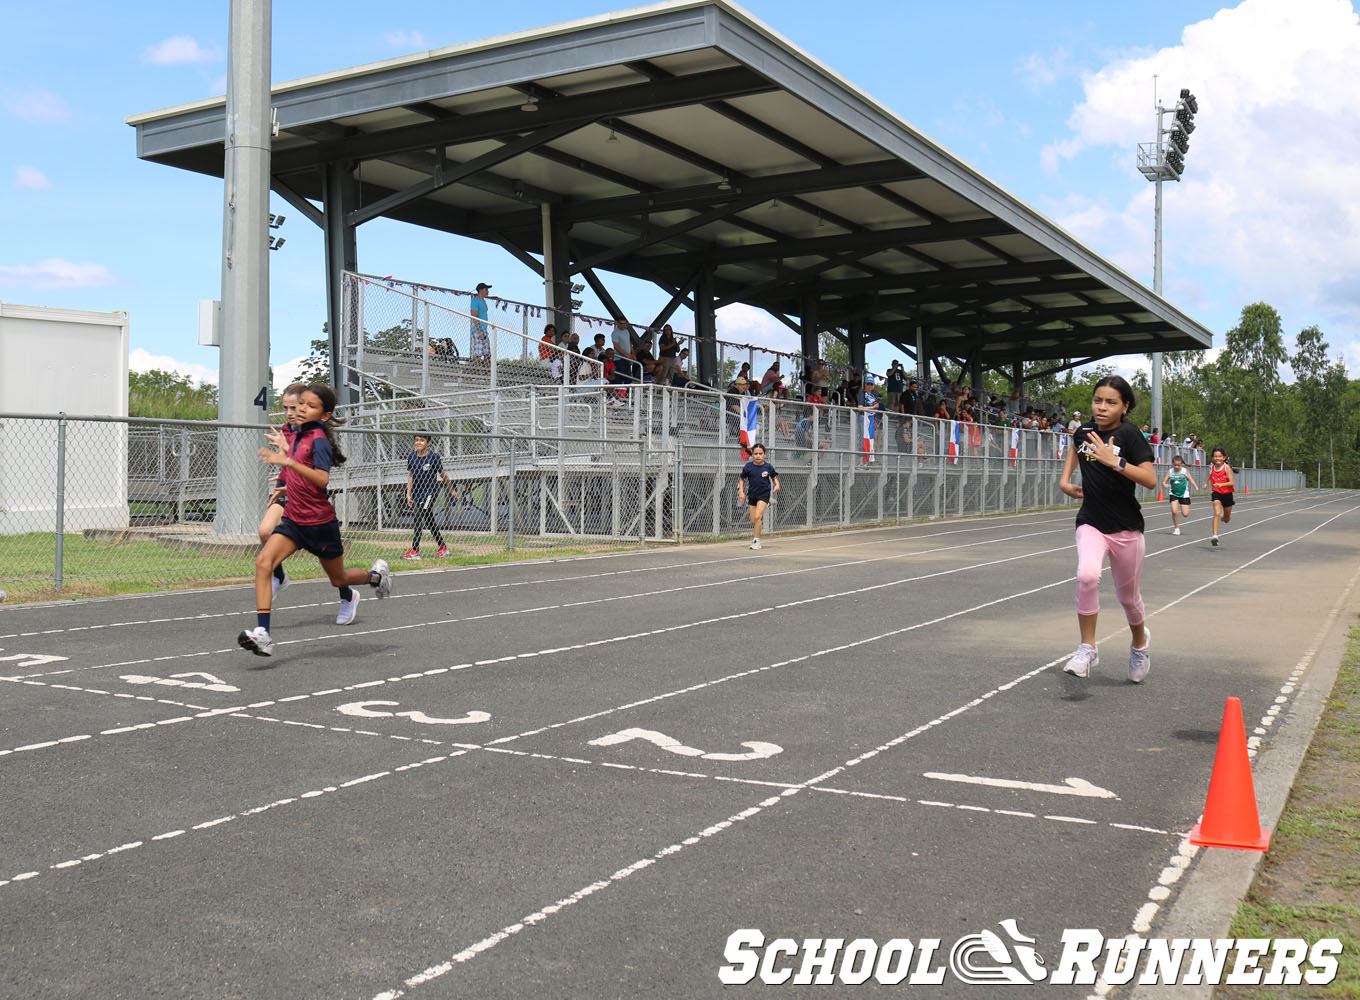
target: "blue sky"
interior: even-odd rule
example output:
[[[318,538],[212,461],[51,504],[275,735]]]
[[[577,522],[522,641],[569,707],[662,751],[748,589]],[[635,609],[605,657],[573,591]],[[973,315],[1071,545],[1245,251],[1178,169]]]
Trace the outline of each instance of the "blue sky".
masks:
[[[1360,63],[1360,23],[1350,0],[1247,0],[1232,6],[1188,0],[1134,4],[861,1],[836,7],[802,0],[748,0],[745,9],[900,114],[912,124],[1148,285],[1152,268],[1152,187],[1134,170],[1135,143],[1153,138],[1152,73],[1159,73],[1165,97],[1188,85],[1202,104],[1184,183],[1166,187],[1166,296],[1221,337],[1245,304],[1264,298],[1281,311],[1287,334],[1317,323],[1355,376],[1360,374],[1360,282],[1353,275],[1360,248],[1360,88],[1343,86]],[[57,1],[0,5],[9,43],[0,73],[0,299],[17,303],[131,313],[133,368],[171,367],[215,382],[217,351],[196,344],[196,300],[219,297],[222,182],[137,160],[129,115],[219,95],[224,89],[228,2],[111,4]],[[411,0],[400,5],[295,0],[274,5],[273,78],[280,81],[619,9],[625,4],[511,2],[474,6]],[[539,279],[496,247],[380,220],[359,229],[360,269],[461,288],[486,279],[508,298],[536,299]],[[325,318],[321,233],[284,203],[286,246],[271,256],[272,361],[279,367],[303,354]],[[721,337],[772,344],[792,335],[751,309],[720,312]],[[630,313],[650,318],[666,297],[643,283],[611,279],[615,296]],[[586,293],[586,311],[604,312]]]

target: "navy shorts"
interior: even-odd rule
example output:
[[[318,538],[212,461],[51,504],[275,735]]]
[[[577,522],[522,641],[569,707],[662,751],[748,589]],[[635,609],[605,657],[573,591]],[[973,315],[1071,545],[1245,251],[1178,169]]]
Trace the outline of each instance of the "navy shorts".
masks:
[[[301,548],[324,560],[334,559],[342,556],[344,552],[338,519],[319,525],[298,525],[285,515],[273,532],[283,535],[296,543]]]
[[[748,496],[748,506],[752,507],[761,502],[769,503],[771,499],[770,493],[762,496]]]
[[[1216,492],[1212,493],[1212,499],[1220,503],[1225,508],[1231,507],[1235,504],[1233,491],[1224,493]]]

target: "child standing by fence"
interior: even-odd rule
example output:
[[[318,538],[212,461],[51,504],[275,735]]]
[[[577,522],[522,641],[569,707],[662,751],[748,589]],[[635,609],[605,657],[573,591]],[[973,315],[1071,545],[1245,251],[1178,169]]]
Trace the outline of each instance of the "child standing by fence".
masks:
[[[435,522],[433,508],[439,478],[456,501],[458,493],[444,470],[440,456],[431,447],[432,437],[428,431],[422,431],[413,436],[414,451],[408,455],[408,482],[406,492],[407,506],[413,509],[414,531],[411,548],[401,557],[407,560],[419,560],[421,556],[419,550],[424,528],[428,527],[438,547],[435,558],[448,557],[449,551]]]
[[[1150,443],[1126,417],[1136,401],[1129,383],[1119,375],[1099,379],[1093,393],[1092,420],[1079,426],[1067,453],[1059,486],[1064,494],[1083,500],[1076,519],[1077,569],[1077,605],[1080,639],[1078,648],[1063,667],[1065,672],[1084,678],[1097,663],[1096,633],[1102,565],[1108,555],[1118,597],[1132,633],[1128,677],[1134,684],[1143,682],[1150,670],[1149,637],[1139,583],[1145,555],[1144,521],[1134,486],[1155,487],[1157,479]],[[1081,486],[1070,483],[1078,464],[1081,472]]]
[[[347,625],[354,621],[359,595],[351,587],[367,584],[374,587],[378,599],[391,595],[391,574],[386,560],[378,559],[370,570],[345,570],[338,518],[326,494],[331,468],[346,461],[333,436],[335,393],[327,384],[311,384],[301,393],[295,413],[299,425],[291,443],[281,431],[269,430],[266,435],[271,447],[259,449],[260,461],[280,467],[289,500],[288,509],[255,560],[255,591],[257,606],[257,627],[239,633],[238,644],[258,656],[272,656],[274,643],[269,632],[272,602],[271,572],[299,547],[316,555],[332,584],[340,589],[341,604],[336,624]]]

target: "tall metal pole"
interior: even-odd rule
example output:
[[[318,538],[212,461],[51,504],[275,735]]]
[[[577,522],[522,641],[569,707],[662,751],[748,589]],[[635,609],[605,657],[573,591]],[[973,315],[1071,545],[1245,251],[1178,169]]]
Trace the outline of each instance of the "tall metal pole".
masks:
[[[1162,234],[1162,190],[1163,184],[1161,167],[1164,161],[1163,135],[1162,122],[1164,110],[1157,106],[1157,158],[1158,172],[1155,180],[1154,291],[1160,298],[1163,289],[1162,272],[1163,267]],[[1153,352],[1151,364],[1150,426],[1155,429],[1162,427],[1162,352]]]
[[[230,0],[225,142],[222,290],[222,326],[219,381],[219,416],[228,423],[265,424],[270,400],[268,380],[269,328],[268,221],[272,135],[271,94],[271,0]],[[254,450],[264,441],[256,433],[223,431],[219,437],[217,509],[213,531],[229,534],[252,534],[258,515],[264,478]]]

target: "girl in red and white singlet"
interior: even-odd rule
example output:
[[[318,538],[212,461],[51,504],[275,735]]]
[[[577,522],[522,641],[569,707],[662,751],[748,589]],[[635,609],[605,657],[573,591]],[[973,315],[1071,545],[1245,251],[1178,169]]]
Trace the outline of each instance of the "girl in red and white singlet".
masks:
[[[1207,478],[1211,493],[1213,515],[1211,545],[1218,546],[1219,542],[1218,531],[1220,520],[1225,524],[1230,522],[1234,503],[1235,478],[1231,466],[1227,463],[1225,451],[1219,446],[1212,450],[1212,464]]]

